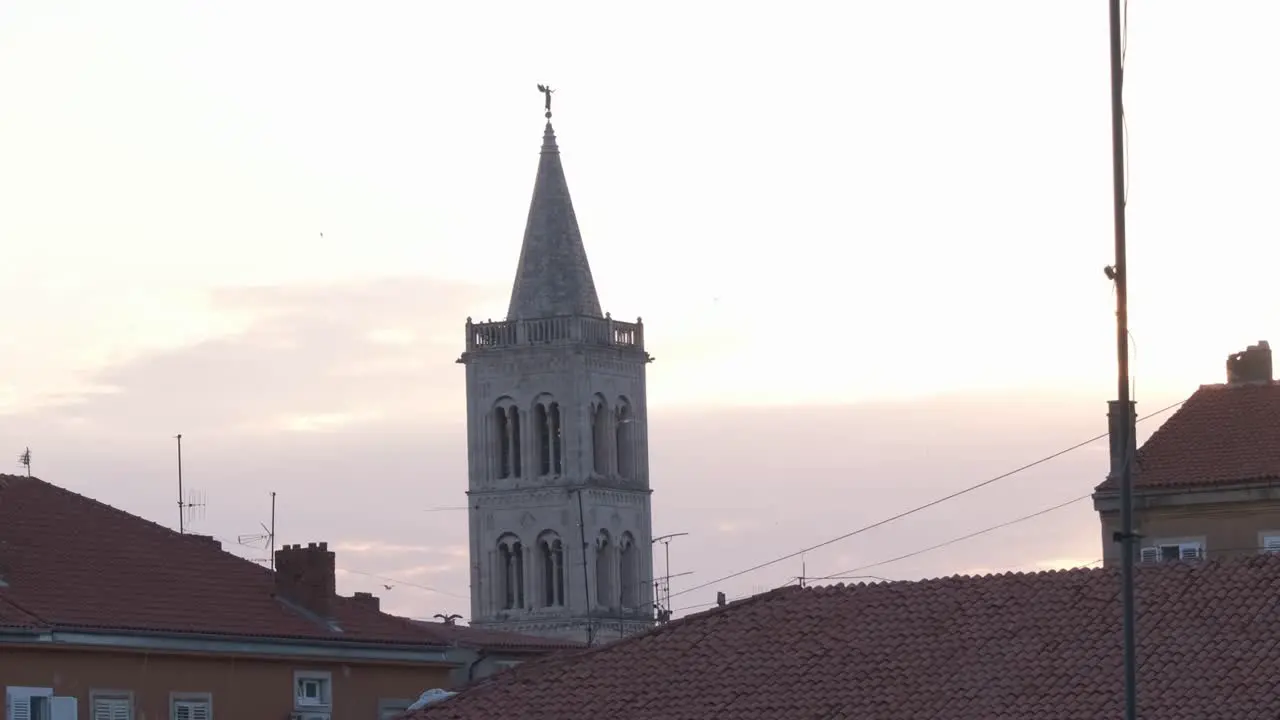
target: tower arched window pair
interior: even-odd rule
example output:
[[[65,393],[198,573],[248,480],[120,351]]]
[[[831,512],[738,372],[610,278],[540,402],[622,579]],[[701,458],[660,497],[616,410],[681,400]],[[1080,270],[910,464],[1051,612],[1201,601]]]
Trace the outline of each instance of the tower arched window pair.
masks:
[[[496,599],[500,608],[505,610],[526,609],[537,607],[562,607],[566,605],[565,564],[564,542],[554,531],[546,531],[538,536],[534,558],[537,570],[531,577],[526,575],[526,548],[517,535],[510,533],[503,535],[498,541],[496,551]],[[531,579],[534,583],[530,598],[525,594]]]
[[[491,412],[491,428],[492,440],[490,446],[493,457],[493,474],[495,479],[522,478],[528,470],[524,463],[524,436],[522,424],[522,412],[512,399],[505,397],[496,402]],[[558,476],[563,474],[563,422],[560,404],[546,395],[535,401],[527,418],[532,425],[532,445],[529,449],[533,454],[533,470],[537,476]]]
[[[639,555],[633,536],[628,532],[624,532],[615,543],[608,530],[600,530],[596,540],[596,603],[602,607],[617,609],[633,609],[639,607],[640,589],[641,585]]]
[[[633,479],[636,474],[635,458],[637,454],[636,442],[637,434],[635,415],[627,398],[621,397],[611,406],[604,396],[597,394],[592,401],[591,414],[593,449],[593,470],[597,475],[608,476],[614,475],[626,479]]]

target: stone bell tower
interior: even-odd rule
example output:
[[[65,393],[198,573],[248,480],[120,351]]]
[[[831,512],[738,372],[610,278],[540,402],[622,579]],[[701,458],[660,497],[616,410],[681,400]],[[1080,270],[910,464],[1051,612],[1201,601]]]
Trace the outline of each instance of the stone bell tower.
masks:
[[[469,461],[469,512],[472,625],[598,643],[649,628],[654,624],[651,510],[648,461],[645,348],[642,322],[622,322],[602,313],[550,120],[550,90],[539,86],[547,96],[547,119],[529,213],[506,320],[466,324],[466,348],[459,361],[466,366]]]

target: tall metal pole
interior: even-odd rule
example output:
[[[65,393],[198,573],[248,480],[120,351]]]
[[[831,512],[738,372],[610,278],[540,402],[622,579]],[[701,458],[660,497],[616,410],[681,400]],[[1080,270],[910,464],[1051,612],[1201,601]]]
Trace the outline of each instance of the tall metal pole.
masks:
[[[1123,615],[1125,720],[1137,720],[1136,683],[1136,620],[1134,587],[1135,537],[1133,524],[1131,454],[1133,438],[1129,437],[1134,427],[1133,411],[1130,395],[1128,336],[1125,161],[1123,103],[1123,64],[1121,0],[1109,0],[1113,190],[1115,245],[1115,262],[1113,268],[1117,307],[1116,347],[1118,366],[1117,388],[1120,414],[1119,432],[1125,459],[1121,467],[1120,488],[1122,530],[1120,534]]]
[[[276,491],[271,491],[271,510],[270,533],[270,567],[274,572],[276,525],[275,519],[276,513]]]
[[[181,446],[182,434],[176,435],[177,446],[178,480],[178,503],[180,518],[180,534],[185,534],[185,528],[183,492],[182,467]]]

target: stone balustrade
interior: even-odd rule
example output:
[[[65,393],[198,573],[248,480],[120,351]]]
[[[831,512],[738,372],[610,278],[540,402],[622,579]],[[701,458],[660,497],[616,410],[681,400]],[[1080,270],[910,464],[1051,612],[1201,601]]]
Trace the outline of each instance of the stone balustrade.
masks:
[[[468,318],[466,326],[466,352],[473,352],[518,346],[579,343],[601,346],[613,346],[643,349],[643,324],[639,317],[635,323],[617,321],[607,315],[603,318],[584,316],[565,316],[528,320],[493,321],[477,323]]]

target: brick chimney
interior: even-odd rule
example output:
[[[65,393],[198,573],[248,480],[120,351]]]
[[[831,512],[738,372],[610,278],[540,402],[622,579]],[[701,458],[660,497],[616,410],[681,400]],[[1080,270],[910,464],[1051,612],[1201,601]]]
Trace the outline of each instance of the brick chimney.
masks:
[[[1127,444],[1124,437],[1125,414],[1118,400],[1108,401],[1109,440],[1110,444],[1110,467],[1108,478],[1119,482],[1126,458],[1126,454],[1136,459],[1136,402],[1131,401],[1127,421]],[[1136,467],[1131,465],[1131,473]]]
[[[374,611],[380,612],[380,599],[371,593],[358,591],[354,593],[352,598],[358,605]]]
[[[1249,347],[1245,350],[1228,356],[1226,366],[1229,385],[1236,385],[1262,383],[1268,383],[1273,381],[1273,368],[1271,351],[1268,342],[1264,340],[1255,345]]]
[[[300,544],[286,545],[275,553],[275,579],[276,593],[286,599],[323,618],[331,618],[333,599],[336,594],[336,581],[335,554],[328,550],[326,542],[308,544],[305,548]]]

